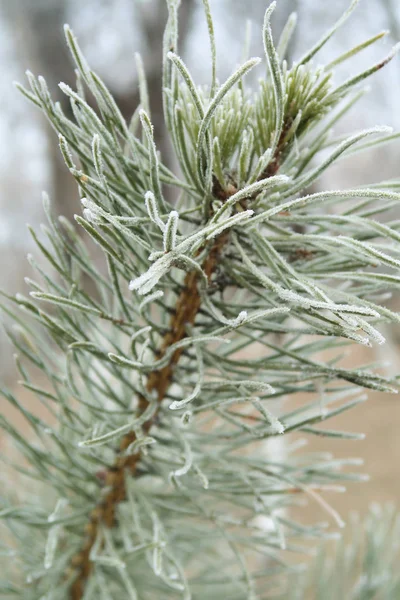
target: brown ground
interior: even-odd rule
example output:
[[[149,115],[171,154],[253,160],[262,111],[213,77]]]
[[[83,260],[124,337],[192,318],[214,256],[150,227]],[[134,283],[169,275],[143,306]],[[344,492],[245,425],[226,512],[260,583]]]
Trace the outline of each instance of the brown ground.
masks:
[[[346,484],[347,492],[324,494],[324,498],[337,510],[344,521],[348,520],[349,513],[356,511],[364,515],[368,512],[368,508],[374,503],[390,503],[400,507],[400,395],[369,392],[367,401],[327,422],[326,428],[367,434],[364,440],[347,440],[307,436],[309,442],[308,450],[331,452],[336,458],[346,458],[351,457],[363,459],[365,465],[350,468],[355,472],[359,472],[369,476],[369,481]],[[356,346],[352,358],[357,364],[373,361],[373,354],[380,360],[389,359],[393,365],[389,368],[391,373],[398,371],[400,362],[397,358],[400,348],[396,345],[388,343],[383,356],[379,349],[375,352]],[[306,509],[301,511],[301,518],[311,522],[319,518],[326,520],[327,515],[314,503],[309,503]]]
[[[366,433],[366,439],[359,441],[337,440],[310,436],[308,449],[332,452],[337,458],[358,457],[364,459],[364,465],[360,467],[352,467],[354,471],[369,474],[370,480],[365,482],[350,483],[346,485],[347,489],[345,494],[324,493],[324,498],[337,510],[344,521],[348,519],[349,513],[355,510],[363,515],[367,513],[369,506],[375,502],[396,504],[400,509],[400,438],[399,434],[400,420],[400,398],[379,393],[372,393],[366,403],[360,405],[349,412],[329,421],[329,428]],[[317,519],[327,520],[327,516],[315,503],[310,502],[305,510],[301,509],[298,517],[311,522]]]

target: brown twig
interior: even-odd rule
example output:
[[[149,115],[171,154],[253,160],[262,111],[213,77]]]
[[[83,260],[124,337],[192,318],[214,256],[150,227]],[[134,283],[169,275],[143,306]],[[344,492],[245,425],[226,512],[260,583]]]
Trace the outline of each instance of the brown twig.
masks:
[[[85,529],[85,537],[81,550],[71,559],[71,567],[75,577],[70,589],[70,600],[82,600],[86,583],[92,571],[92,563],[90,555],[99,531],[100,524],[110,528],[116,524],[116,511],[118,506],[126,497],[126,488],[125,473],[135,476],[141,456],[140,449],[129,455],[123,455],[124,451],[137,439],[136,433],[132,431],[125,435],[120,442],[119,452],[113,466],[108,470],[102,473],[102,479],[107,489],[106,494],[90,514],[90,519]],[[169,329],[163,339],[160,350],[157,354],[158,358],[162,358],[170,347],[187,336],[187,325],[193,325],[201,304],[201,296],[198,288],[199,280],[199,274],[194,271],[187,273],[181,292],[177,300],[176,308],[171,318]],[[149,376],[146,387],[149,392],[157,391],[159,406],[165,397],[172,380],[174,370],[184,349],[179,347],[172,355],[167,365],[161,369],[153,371]],[[213,243],[203,263],[202,268],[209,282],[229,237],[228,232],[223,232]],[[147,434],[156,421],[158,410],[152,417],[143,424],[142,431]],[[138,404],[138,415],[143,414],[148,405],[147,399],[141,395]],[[214,187],[215,196],[225,200],[237,190],[226,193]]]

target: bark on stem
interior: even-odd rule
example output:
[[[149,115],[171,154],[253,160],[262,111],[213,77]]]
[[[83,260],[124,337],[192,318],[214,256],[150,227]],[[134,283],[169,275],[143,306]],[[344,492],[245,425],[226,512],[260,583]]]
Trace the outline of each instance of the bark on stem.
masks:
[[[84,594],[85,586],[93,567],[90,554],[97,537],[101,524],[111,528],[116,523],[116,511],[118,506],[126,497],[126,473],[135,477],[141,456],[140,448],[136,453],[126,456],[122,454],[137,438],[133,431],[125,435],[120,442],[120,451],[113,466],[105,473],[104,479],[107,490],[106,494],[90,514],[89,522],[85,529],[85,537],[81,549],[71,560],[71,567],[76,575],[70,589],[70,600],[81,600]],[[193,325],[201,304],[201,298],[199,290],[199,276],[197,272],[193,271],[186,274],[182,290],[177,300],[175,311],[171,318],[169,329],[165,335],[157,358],[162,358],[170,346],[180,341],[186,337],[187,325]],[[152,372],[149,376],[146,389],[150,392],[157,391],[159,406],[165,397],[172,380],[174,369],[178,362],[184,349],[179,347],[173,354],[168,364],[161,369]],[[202,266],[209,282],[229,236],[228,232],[223,232],[214,242]],[[142,428],[144,434],[149,432],[158,415],[157,410],[152,418],[145,422]],[[139,396],[138,411],[139,415],[145,411],[148,405],[147,399]]]

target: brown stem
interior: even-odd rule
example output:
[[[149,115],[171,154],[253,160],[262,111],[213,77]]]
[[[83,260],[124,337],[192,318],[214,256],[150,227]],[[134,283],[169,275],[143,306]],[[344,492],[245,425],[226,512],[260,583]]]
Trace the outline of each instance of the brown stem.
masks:
[[[116,523],[116,511],[118,504],[126,498],[126,488],[125,473],[128,472],[131,476],[136,474],[141,455],[140,450],[127,456],[122,455],[124,451],[137,439],[136,432],[130,432],[122,438],[120,445],[120,451],[113,466],[103,474],[103,478],[108,491],[90,514],[90,519],[85,529],[85,538],[80,551],[72,557],[71,564],[72,572],[76,574],[74,581],[70,589],[70,600],[79,600],[83,597],[85,586],[92,569],[90,554],[98,534],[100,523],[110,528]],[[177,300],[176,308],[171,318],[169,330],[164,336],[161,347],[157,357],[162,359],[169,347],[185,338],[187,334],[187,325],[193,325],[201,304],[201,298],[199,290],[199,276],[197,272],[193,271],[187,273],[182,290]],[[179,360],[184,348],[178,348],[172,355],[168,364],[164,367],[151,373],[148,379],[146,388],[150,392],[157,391],[159,406],[165,397],[172,380],[174,368]],[[203,270],[209,282],[218,262],[222,251],[229,237],[229,233],[223,232],[214,242],[202,266]],[[152,417],[143,424],[142,431],[147,434],[156,420],[158,410]],[[138,406],[138,413],[142,415],[148,405],[147,398],[140,396]]]

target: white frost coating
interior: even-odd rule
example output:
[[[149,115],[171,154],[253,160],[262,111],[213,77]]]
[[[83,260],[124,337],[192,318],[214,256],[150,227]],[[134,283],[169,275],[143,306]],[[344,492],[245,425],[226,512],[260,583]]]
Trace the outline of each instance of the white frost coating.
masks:
[[[236,318],[232,319],[227,319],[223,314],[212,302],[209,297],[205,294],[203,299],[205,304],[212,314],[215,319],[222,324],[230,327],[235,328],[239,327],[242,323],[246,321],[248,315],[247,311],[241,311]]]
[[[145,195],[145,203],[148,214],[151,220],[164,232],[165,226],[159,215],[157,204],[154,194],[149,190]]]
[[[190,446],[185,439],[182,439],[184,450],[184,465],[180,468],[170,473],[170,477],[180,477],[188,473],[192,466],[193,462],[193,455],[191,451],[191,447]]]
[[[284,425],[262,404],[259,398],[253,398],[255,399],[251,402],[264,418],[266,422],[270,425],[273,432],[279,434],[283,434],[285,430]]]
[[[98,218],[97,218],[95,213],[90,209],[87,208],[83,210],[83,215],[86,220],[94,224],[98,222]]]
[[[148,296],[140,303],[139,307],[139,311],[143,311],[141,310],[148,304],[154,301],[155,300],[160,298],[164,296],[164,292],[162,290],[158,290]]]
[[[188,404],[198,396],[201,391],[203,382],[204,374],[204,366],[202,354],[200,349],[196,344],[195,348],[197,360],[198,370],[198,378],[195,386],[192,392],[184,399],[180,401],[176,401],[172,402],[169,406],[170,410],[177,410],[182,408]]]
[[[164,274],[166,274],[171,267],[177,256],[170,254],[164,255],[155,262],[147,271],[137,278],[131,281],[128,288],[132,291],[137,291],[140,295],[144,295],[150,292],[158,282]]]
[[[166,252],[170,251],[175,249],[176,244],[177,232],[179,221],[179,216],[178,212],[174,210],[170,212],[168,220],[164,230],[163,240],[164,250]]]

